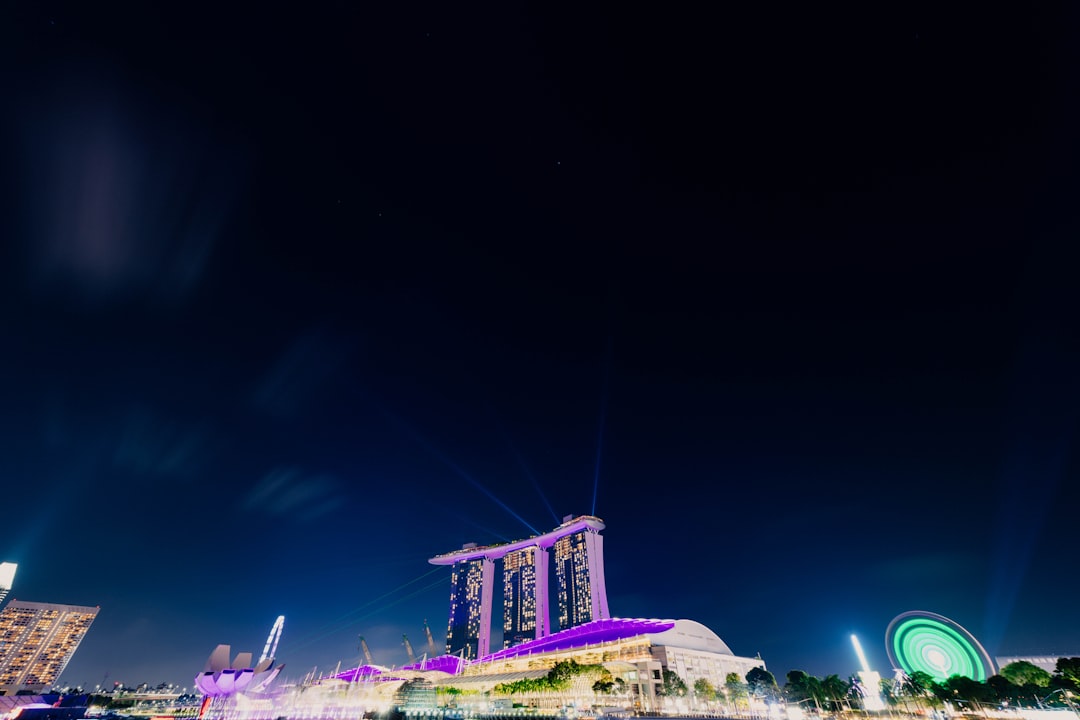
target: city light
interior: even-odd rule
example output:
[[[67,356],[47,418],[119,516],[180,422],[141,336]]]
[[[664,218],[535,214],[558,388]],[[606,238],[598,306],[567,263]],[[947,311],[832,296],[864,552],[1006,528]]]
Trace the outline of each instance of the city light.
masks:
[[[994,665],[986,651],[974,636],[954,621],[937,614],[923,611],[911,611],[902,614],[893,619],[886,632],[886,648],[894,667],[901,668],[909,674],[916,671],[926,672],[939,682],[953,675],[960,675],[982,682],[995,673]]]
[[[863,691],[863,706],[866,711],[879,711],[885,709],[885,705],[880,688],[881,677],[879,673],[871,670],[864,652],[856,635],[852,633],[851,640],[862,669],[857,674],[860,679]]]
[[[852,633],[851,638],[853,646],[860,663],[862,670],[866,672],[870,672],[870,668],[866,656],[856,635]]]

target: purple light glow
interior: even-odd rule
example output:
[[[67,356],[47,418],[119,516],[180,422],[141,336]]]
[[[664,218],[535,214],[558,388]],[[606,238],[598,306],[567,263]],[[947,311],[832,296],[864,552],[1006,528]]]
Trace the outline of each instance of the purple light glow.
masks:
[[[494,560],[501,558],[509,552],[529,547],[549,548],[560,538],[587,528],[599,531],[606,527],[600,519],[592,516],[579,516],[544,534],[504,544],[468,548],[440,555],[429,559],[429,563],[436,565],[452,565],[458,562],[482,558]]]
[[[608,618],[587,623],[535,640],[519,644],[482,657],[471,663],[459,657],[445,655],[403,667],[400,671],[437,671],[457,676],[468,665],[488,663],[526,655],[580,648],[590,645],[612,642],[641,635],[662,633],[675,627],[675,620]],[[400,680],[404,678],[394,676],[384,669],[369,664],[332,676],[347,682]]]
[[[381,682],[386,681],[403,680],[404,678],[392,675],[387,669],[371,665],[364,665],[340,673],[332,676],[331,679],[336,679],[348,682],[355,682],[359,680]]]
[[[262,692],[277,676],[285,665],[274,667],[273,659],[266,659],[257,664],[254,668],[250,667],[253,653],[247,652],[238,654],[231,664],[229,660],[231,649],[230,645],[218,645],[207,660],[204,671],[194,677],[194,686],[206,696],[216,697],[233,695],[246,692]]]
[[[561,631],[540,639],[530,641],[504,649],[478,659],[477,663],[490,662],[535,653],[550,652],[615,641],[644,634],[653,634],[663,632],[676,626],[674,620],[607,618],[594,621]]]
[[[443,655],[425,660],[419,663],[403,666],[401,670],[426,671],[440,671],[453,675],[458,675],[467,663],[462,657],[447,655]]]

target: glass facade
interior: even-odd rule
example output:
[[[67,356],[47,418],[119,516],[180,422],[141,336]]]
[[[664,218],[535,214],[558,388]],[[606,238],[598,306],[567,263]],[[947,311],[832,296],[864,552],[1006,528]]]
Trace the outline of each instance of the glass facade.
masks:
[[[59,676],[79,645],[97,614],[98,608],[18,601],[12,601],[0,614],[0,689],[7,691],[14,689],[40,690],[49,688]]]
[[[474,661],[479,655],[479,640],[480,636],[484,569],[485,559],[475,559],[455,563],[452,569],[451,584],[450,612],[447,636],[447,655],[458,655],[464,650],[463,658]]]
[[[503,558],[503,648],[509,647],[536,638],[537,601],[537,558],[540,550],[535,547],[529,547],[507,553]]]
[[[432,557],[429,562],[436,565],[446,565],[452,568],[450,617],[447,636],[447,654],[473,659],[511,648],[527,641],[548,637],[555,632],[549,598],[551,562],[555,564],[559,606],[559,630],[569,629],[591,621],[609,618],[604,575],[602,530],[606,527],[598,517],[584,516],[564,516],[563,523],[550,532],[498,545],[466,544],[459,550]],[[503,644],[501,649],[491,647],[494,614],[492,598],[496,582],[495,565],[501,561],[502,579]]]
[[[590,556],[587,538],[589,531],[581,530],[572,534],[559,538],[553,546],[558,595],[559,630],[563,630],[580,625],[598,618],[593,618],[593,590],[590,575]]]

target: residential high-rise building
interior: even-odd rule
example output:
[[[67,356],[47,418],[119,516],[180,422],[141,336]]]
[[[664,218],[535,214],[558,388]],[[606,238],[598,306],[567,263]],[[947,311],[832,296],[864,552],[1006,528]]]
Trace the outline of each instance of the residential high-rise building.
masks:
[[[13,581],[17,567],[17,563],[4,562],[0,564],[0,606],[2,606],[3,602],[13,585]]]
[[[493,561],[482,557],[455,562],[452,569],[450,610],[447,637],[447,655],[463,654],[464,659],[473,660],[490,652],[490,622],[493,570]]]
[[[0,694],[14,694],[20,691],[41,692],[50,688],[63,671],[98,613],[99,608],[13,600],[0,613]]]
[[[563,630],[592,621],[610,617],[607,606],[602,560],[602,538],[594,528],[585,527],[555,540],[553,548],[558,593],[559,629]]]

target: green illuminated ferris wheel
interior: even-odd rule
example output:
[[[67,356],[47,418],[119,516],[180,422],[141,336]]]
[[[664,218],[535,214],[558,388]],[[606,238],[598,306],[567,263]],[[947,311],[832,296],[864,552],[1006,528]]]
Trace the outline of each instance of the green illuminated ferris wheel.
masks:
[[[910,611],[901,614],[892,620],[886,631],[886,649],[893,666],[909,674],[918,671],[925,672],[938,681],[944,680],[953,675],[961,675],[984,683],[995,671],[994,665],[988,653],[974,636],[957,623],[941,615],[924,611]]]

